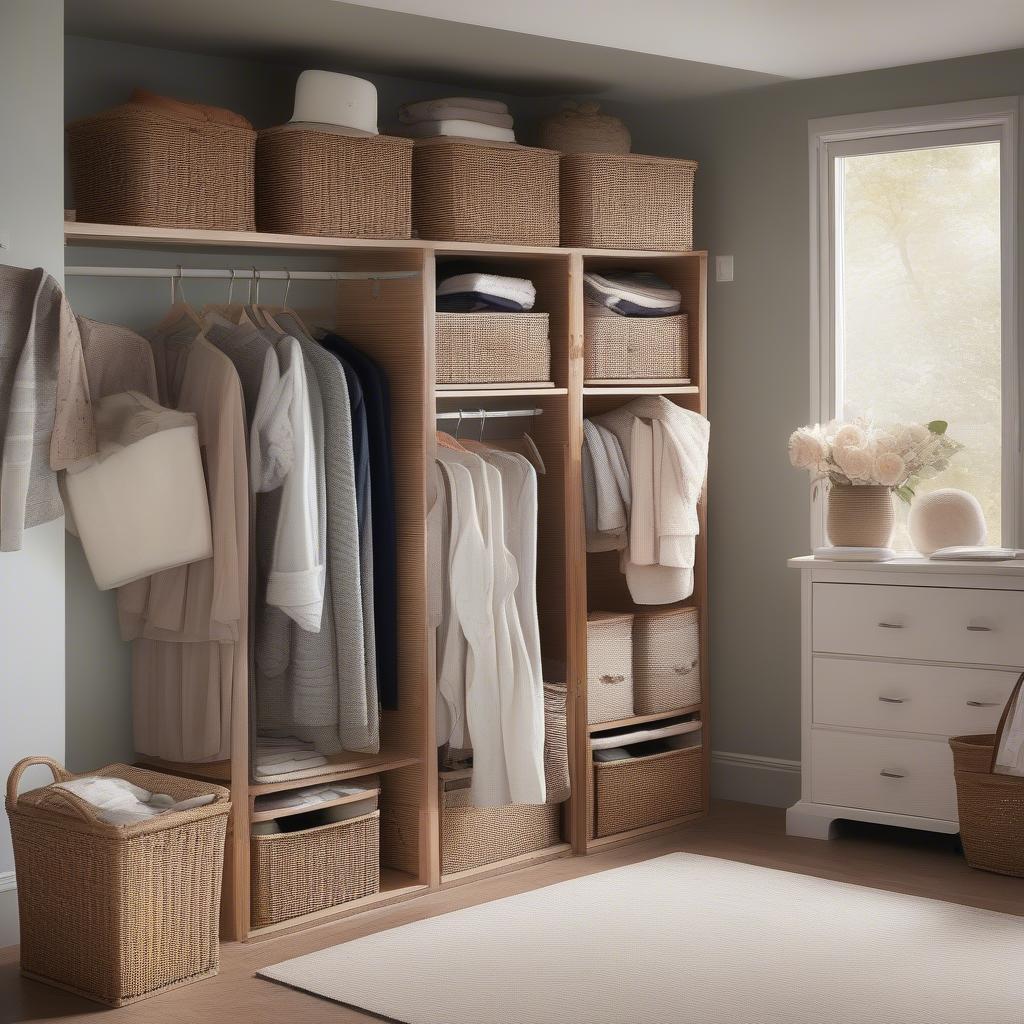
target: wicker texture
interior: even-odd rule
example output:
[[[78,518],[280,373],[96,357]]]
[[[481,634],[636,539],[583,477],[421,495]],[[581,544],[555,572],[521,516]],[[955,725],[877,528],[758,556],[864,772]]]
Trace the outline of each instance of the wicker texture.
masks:
[[[684,314],[661,317],[627,317],[592,303],[586,303],[584,336],[585,344],[584,367],[585,379],[606,379],[683,378],[688,377],[688,316]]]
[[[411,180],[412,140],[386,136],[352,137],[331,132],[285,125],[259,132],[256,147],[256,222],[260,231],[352,238],[407,239],[411,236]]]
[[[252,925],[261,927],[329,908],[376,893],[379,889],[379,810],[364,816],[291,833],[251,836]]]
[[[22,771],[31,763],[48,764],[59,783],[76,777],[48,758],[29,758],[16,765],[9,778],[6,803],[14,849],[21,932],[22,974],[115,1008],[215,974],[219,971],[218,929],[225,836],[230,805],[226,788],[117,764],[88,774],[120,778],[151,791],[169,794],[175,801],[208,794],[214,794],[214,803],[188,811],[163,814],[135,825],[116,826],[98,820],[95,808],[69,792],[48,786],[16,797]]]
[[[670,711],[698,703],[701,698],[701,681],[699,661],[699,611],[690,607],[637,615],[634,624],[633,642],[634,658],[634,711],[636,715],[647,715]]]
[[[136,103],[130,103],[67,125],[69,168],[78,221],[164,228],[189,228],[219,230],[254,230],[254,157],[256,133],[246,128],[192,118],[174,111]]]
[[[437,312],[435,322],[437,383],[483,383],[542,382],[551,380],[551,354],[549,336],[549,319],[547,313],[503,313],[499,312],[463,313]]]
[[[887,486],[856,486],[834,485],[829,488],[826,528],[831,545],[839,546],[887,547],[891,540],[895,524],[892,493]]]
[[[571,787],[568,754],[567,727],[567,690],[565,686],[553,684],[544,684],[544,712],[545,716],[544,759],[546,791],[546,804],[561,804],[571,796]]]
[[[587,630],[587,669],[588,723],[593,724],[622,719],[633,716],[633,614],[595,612],[588,615]]]
[[[699,811],[702,803],[702,747],[697,746],[618,762],[594,763],[594,836],[598,838],[658,823]]]
[[[511,804],[498,807],[476,807],[472,805],[468,780],[458,780],[459,788],[446,788],[454,784],[442,776],[440,787],[441,809],[441,870],[444,876],[546,849],[560,842],[560,807],[556,804],[532,805]]]
[[[559,245],[559,158],[556,152],[511,144],[440,140],[418,140],[413,151],[413,183],[412,216],[416,234],[423,239],[543,246]]]
[[[561,245],[568,246],[641,250],[691,250],[693,246],[692,220],[694,181],[697,164],[691,161],[633,154],[578,154],[563,155],[561,162]]]

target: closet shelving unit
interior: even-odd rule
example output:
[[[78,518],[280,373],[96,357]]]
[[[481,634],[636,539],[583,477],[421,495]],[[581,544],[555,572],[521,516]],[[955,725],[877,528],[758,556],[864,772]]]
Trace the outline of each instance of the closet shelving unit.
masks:
[[[103,253],[116,248],[116,262],[137,261],[139,266],[203,265],[215,256],[243,267],[256,260],[272,270],[287,266],[290,257],[327,257],[333,270],[367,272],[409,271],[411,276],[384,281],[344,280],[334,284],[333,325],[321,308],[310,314],[311,322],[333,327],[381,363],[390,380],[399,552],[399,708],[381,713],[381,753],[336,755],[331,776],[259,785],[249,780],[249,694],[234,694],[232,760],[211,765],[156,764],[166,770],[222,782],[231,788],[233,809],[225,871],[222,933],[225,938],[252,939],[338,918],[553,858],[584,854],[693,820],[707,812],[709,778],[706,500],[701,500],[695,593],[686,603],[700,608],[702,698],[699,703],[673,712],[587,726],[586,619],[588,610],[635,610],[613,558],[586,554],[583,533],[581,459],[583,417],[613,409],[640,395],[660,394],[685,407],[706,414],[706,252],[646,252],[403,240],[367,240],[240,232],[112,226],[69,221],[64,228],[71,264],[71,248],[85,247],[95,253],[88,263],[103,262]],[[568,685],[568,727],[572,797],[563,807],[562,841],[551,848],[455,874],[442,874],[435,715],[434,638],[427,622],[426,511],[436,429],[455,430],[452,419],[437,420],[438,413],[458,411],[529,411],[529,416],[466,419],[463,436],[515,436],[528,429],[545,461],[546,473],[539,478],[538,605],[546,679]],[[381,888],[376,895],[265,928],[250,927],[249,836],[257,795],[373,774],[381,775]],[[549,313],[553,386],[437,388],[434,359],[435,267],[449,259],[469,257],[483,266],[503,266],[535,281],[538,309]],[[704,729],[704,790],[701,810],[687,817],[595,840],[588,833],[590,736],[613,726],[655,722],[683,714],[698,716]],[[631,266],[655,271],[680,290],[689,320],[689,378],[684,380],[595,382],[584,381],[584,269]]]

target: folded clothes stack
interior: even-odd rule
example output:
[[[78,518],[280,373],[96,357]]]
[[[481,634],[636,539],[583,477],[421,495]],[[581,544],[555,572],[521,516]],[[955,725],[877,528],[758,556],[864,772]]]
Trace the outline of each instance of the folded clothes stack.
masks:
[[[504,103],[497,101],[464,97],[451,97],[442,99],[409,103],[399,108],[400,127],[397,133],[412,138],[457,137],[514,143],[513,119]]]
[[[652,317],[674,315],[680,313],[681,295],[666,282],[655,274],[649,272],[615,271],[605,271],[601,273],[588,272],[583,275],[585,295],[589,301],[625,316]]]
[[[312,786],[281,793],[257,797],[254,808],[257,812],[282,811],[283,817],[255,823],[252,828],[253,833],[259,835],[273,835],[282,832],[292,832],[352,819],[371,813],[377,809],[377,797],[380,787],[380,777],[375,775],[348,782]],[[341,798],[366,794],[364,798],[340,804],[334,803]]]
[[[443,277],[437,287],[436,310],[448,312],[472,312],[483,311],[526,312],[532,310],[536,299],[536,289],[530,280],[479,272],[463,263],[452,263],[441,268]]]
[[[306,774],[327,764],[327,758],[313,748],[312,743],[289,737],[278,738],[258,737],[255,743],[253,754],[254,776],[257,780],[264,781],[282,776]]]

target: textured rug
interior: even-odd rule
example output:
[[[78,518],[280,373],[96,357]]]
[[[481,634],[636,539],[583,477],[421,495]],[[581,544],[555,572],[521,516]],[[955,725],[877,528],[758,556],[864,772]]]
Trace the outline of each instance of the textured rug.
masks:
[[[714,858],[678,853],[580,878],[374,934],[264,969],[261,976],[405,1024],[844,1024],[1022,1024],[1024,1014],[1024,922],[1022,918]]]

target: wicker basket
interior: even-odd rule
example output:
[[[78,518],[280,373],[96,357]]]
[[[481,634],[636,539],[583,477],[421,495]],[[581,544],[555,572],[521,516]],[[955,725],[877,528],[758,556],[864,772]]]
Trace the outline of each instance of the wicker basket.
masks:
[[[1020,691],[1021,681],[1017,686],[1004,711],[997,734],[950,737],[949,743],[953,754],[961,838],[967,863],[974,868],[1016,877],[1024,877],[1024,777],[992,773],[998,736],[1004,727],[1008,713]]]
[[[701,701],[701,680],[699,662],[699,611],[688,607],[636,615],[634,626],[634,711],[636,715],[656,714],[686,707]]]
[[[413,184],[412,215],[415,232],[422,239],[544,246],[559,245],[559,156],[552,151],[504,143],[442,139],[417,140],[413,153]]]
[[[545,382],[551,380],[551,354],[549,336],[549,319],[547,313],[460,312],[437,312],[435,323],[436,353],[436,378],[438,383],[482,383]]]
[[[593,762],[594,786],[593,835],[598,838],[648,826],[696,812],[701,809],[703,786],[702,747],[695,746],[617,762]]]
[[[692,214],[694,180],[697,164],[692,161],[633,154],[567,154],[561,158],[561,245],[568,246],[638,250],[691,250],[693,246]]]
[[[138,103],[129,103],[67,125],[69,170],[78,221],[166,228],[188,228],[226,230],[254,230],[254,156],[256,133],[250,129],[199,119],[175,111]]]
[[[544,710],[545,718],[544,757],[546,792],[546,803],[551,804],[562,803],[571,796],[571,787],[568,756],[567,725],[567,690],[565,686],[544,683]]]
[[[686,379],[689,371],[688,348],[688,316],[683,314],[660,317],[632,317],[620,315],[602,306],[588,302],[585,307],[584,346],[584,375],[587,380]]]
[[[353,137],[310,128],[284,125],[259,132],[256,147],[256,222],[260,231],[353,238],[408,239],[411,234],[411,166],[413,141],[387,136]]]
[[[24,975],[115,1008],[219,973],[218,929],[225,834],[231,805],[226,788],[117,764],[88,774],[123,779],[148,790],[165,793],[177,800],[212,794],[214,802],[191,810],[164,814],[134,825],[117,826],[98,820],[96,809],[70,792],[49,786],[17,796],[21,775],[32,764],[48,765],[57,783],[76,778],[50,758],[26,758],[14,766],[8,779],[6,805],[13,840],[21,932],[21,968]]]
[[[379,892],[379,810],[366,815],[297,832],[251,836],[251,898],[253,927],[261,927],[349,902]]]
[[[587,663],[588,725],[627,718],[634,714],[633,691],[633,661],[632,644],[633,614],[596,612],[588,614],[587,631]]]
[[[477,807],[472,805],[470,797],[470,780],[466,772],[440,776],[439,785],[441,805],[441,870],[443,875],[449,875],[546,849],[560,843],[560,809],[558,804],[528,805],[514,804],[496,807]]]

